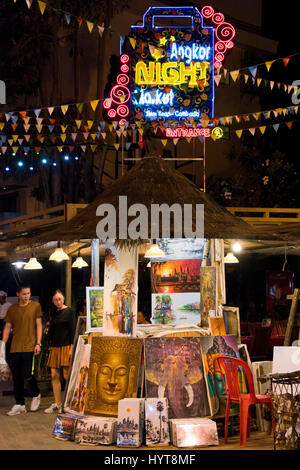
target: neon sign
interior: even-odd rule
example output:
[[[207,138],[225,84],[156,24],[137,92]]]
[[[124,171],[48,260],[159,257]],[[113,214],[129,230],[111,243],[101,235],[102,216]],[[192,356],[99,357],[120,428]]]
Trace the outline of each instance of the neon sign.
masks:
[[[123,123],[127,120],[139,121],[200,119],[212,120],[214,113],[214,70],[221,67],[225,57],[226,52],[234,47],[235,28],[226,22],[223,14],[214,11],[213,7],[207,6],[202,8],[201,12],[195,7],[187,6],[185,7],[151,7],[144,13],[142,24],[133,25],[128,36],[121,39],[120,73],[117,77],[117,83],[113,83],[109,97],[104,100],[104,108],[108,118]],[[190,20],[190,26],[176,26],[176,20],[185,18]],[[156,21],[163,22],[174,26],[162,26]]]
[[[166,132],[166,137],[174,138],[199,137],[199,136],[210,137],[211,133],[210,129],[208,128],[186,128],[188,129],[180,128],[172,129],[167,127]]]

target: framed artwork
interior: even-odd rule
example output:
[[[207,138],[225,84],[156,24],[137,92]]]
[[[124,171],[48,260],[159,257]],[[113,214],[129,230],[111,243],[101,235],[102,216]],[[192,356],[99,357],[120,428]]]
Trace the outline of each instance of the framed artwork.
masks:
[[[200,274],[200,303],[201,325],[203,327],[209,327],[208,318],[210,316],[216,316],[217,308],[217,288],[216,267],[210,266],[201,267]]]
[[[191,324],[198,325],[200,321],[200,292],[196,293],[189,293],[167,294],[152,294],[152,310],[151,323],[158,325],[167,325],[171,326],[183,324]]]
[[[167,398],[169,407],[168,413],[170,418],[186,418],[202,416],[207,416],[209,412],[201,351],[200,337],[162,337],[158,338],[145,338],[145,369],[146,391],[146,398]]]
[[[104,305],[103,332],[104,336],[136,337],[137,310],[137,299],[138,283],[137,279],[138,267],[138,252],[137,248],[125,249],[117,249],[113,244],[106,248],[105,255],[104,286]]]
[[[155,262],[171,260],[175,260],[202,259],[204,255],[204,250],[207,240],[205,239],[194,238],[174,239],[162,238],[164,239],[157,239],[156,241],[160,249],[164,251],[166,257],[160,258],[152,258],[151,261]]]
[[[74,391],[78,373],[80,367],[80,363],[84,348],[87,341],[87,336],[81,335],[77,337],[76,344],[74,343],[72,356],[69,367],[68,378],[65,385],[64,397],[62,402],[64,408],[69,408],[71,400],[73,396]],[[78,326],[78,321],[77,324]]]
[[[199,292],[200,273],[201,259],[190,259],[188,260],[176,260],[152,263],[151,266],[151,273],[152,293],[170,294],[171,293],[184,293]]]
[[[85,403],[85,414],[114,416],[118,416],[118,401],[124,398],[136,398],[138,389],[138,380],[140,368],[143,340],[136,338],[97,336],[92,338],[90,361],[87,388],[87,393]]]
[[[239,308],[237,307],[231,307],[224,306],[222,307],[226,333],[228,335],[235,335],[237,339],[238,344],[241,344],[240,318],[239,312]]]
[[[209,317],[208,319],[209,325],[211,332],[212,336],[226,335],[225,325],[224,318],[222,317]]]
[[[224,356],[228,356],[240,359],[236,337],[232,335],[227,335],[223,336],[208,336],[199,338],[201,344],[204,370],[207,389],[207,392],[211,416],[218,414],[219,415],[224,415],[225,413],[227,399],[225,390],[223,384],[221,371],[215,366],[214,361],[217,357]]]
[[[102,331],[103,323],[103,317],[104,295],[104,287],[98,287],[94,286],[92,287],[86,287],[86,295],[87,317],[87,332]]]
[[[88,376],[89,370],[89,365],[91,350],[91,344],[83,344],[81,354],[79,365],[76,376],[76,380],[73,395],[71,400],[70,409],[73,411],[80,413],[84,413],[85,402],[85,398],[87,387]]]

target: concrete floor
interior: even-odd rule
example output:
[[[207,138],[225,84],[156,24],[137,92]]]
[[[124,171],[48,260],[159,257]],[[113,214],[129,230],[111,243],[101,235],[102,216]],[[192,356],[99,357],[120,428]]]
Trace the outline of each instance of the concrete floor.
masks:
[[[3,391],[3,384],[1,384],[0,391],[0,450],[103,450],[107,451],[114,450],[120,450],[120,447],[112,446],[89,446],[79,445],[71,441],[62,441],[52,437],[52,431],[56,418],[55,414],[46,414],[42,411],[47,408],[53,401],[52,395],[42,397],[41,404],[41,409],[36,412],[32,412],[28,411],[25,415],[7,416],[6,414],[15,402],[13,395],[1,396],[1,388]],[[250,437],[247,441],[247,446],[244,450],[273,450],[273,437],[264,433],[252,433]],[[229,437],[228,445],[224,445],[223,439],[221,437],[219,446],[203,448],[204,447],[192,448],[199,450],[226,450],[230,451],[237,450],[243,450],[239,446],[239,436]],[[148,450],[152,451],[157,449],[162,450],[190,450],[187,448],[181,449],[171,446],[153,448],[142,446],[133,450]],[[30,409],[30,398],[26,398],[26,408]]]

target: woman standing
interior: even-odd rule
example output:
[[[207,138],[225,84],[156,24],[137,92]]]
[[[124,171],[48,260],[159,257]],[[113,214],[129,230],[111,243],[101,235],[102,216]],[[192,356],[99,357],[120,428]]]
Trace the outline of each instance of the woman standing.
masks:
[[[51,368],[51,375],[53,391],[55,402],[48,408],[44,412],[46,413],[61,412],[61,393],[60,370],[62,367],[64,379],[67,381],[69,364],[72,353],[76,324],[76,317],[72,309],[64,304],[65,300],[64,296],[60,290],[57,290],[53,296],[52,301],[56,308],[51,319],[49,332],[50,346],[50,351],[47,366]]]

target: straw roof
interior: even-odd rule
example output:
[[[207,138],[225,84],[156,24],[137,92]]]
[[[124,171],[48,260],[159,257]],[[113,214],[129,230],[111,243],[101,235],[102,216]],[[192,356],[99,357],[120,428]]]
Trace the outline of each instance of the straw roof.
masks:
[[[117,235],[119,232],[119,196],[127,196],[127,208],[135,203],[144,204],[148,210],[148,215],[151,214],[151,204],[166,204],[170,207],[174,204],[180,204],[183,210],[183,204],[192,204],[194,208],[196,204],[204,204],[204,238],[225,238],[258,239],[259,237],[255,229],[238,217],[233,215],[224,208],[220,206],[207,194],[203,192],[178,171],[173,169],[167,161],[154,156],[150,156],[142,159],[128,172],[109,186],[91,203],[68,222],[61,224],[55,229],[42,234],[37,234],[32,238],[19,238],[15,245],[29,246],[41,245],[51,241],[73,241],[96,238],[96,227],[101,218],[96,216],[97,207],[101,204],[106,203],[112,204],[116,210],[116,221]],[[118,244],[123,245],[131,245],[135,242],[141,244],[141,240],[134,242],[130,240],[118,240]],[[196,227],[196,218],[193,210],[193,231]],[[151,238],[151,228],[149,215],[148,228],[149,226],[148,238]],[[171,238],[173,235],[173,225],[171,216]],[[136,217],[128,218],[128,223]]]

